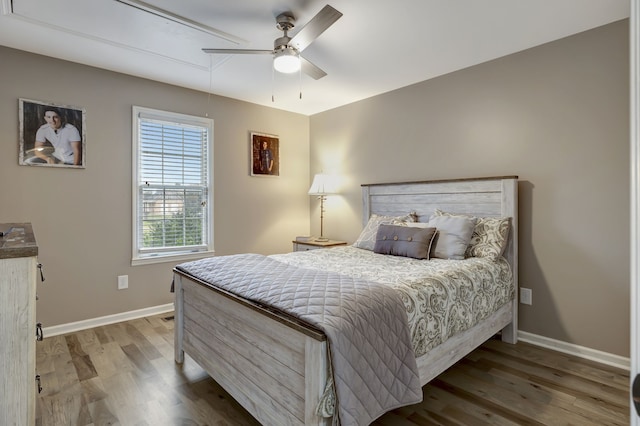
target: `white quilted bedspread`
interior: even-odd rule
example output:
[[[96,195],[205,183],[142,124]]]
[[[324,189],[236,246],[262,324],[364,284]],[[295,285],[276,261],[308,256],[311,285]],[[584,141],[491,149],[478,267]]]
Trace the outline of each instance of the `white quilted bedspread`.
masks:
[[[405,306],[399,294],[391,287],[362,278],[319,269],[303,268],[285,263],[274,258],[255,254],[214,257],[181,264],[177,268],[205,281],[246,298],[283,310],[323,330],[328,337],[337,399],[337,410],[342,426],[367,425],[388,410],[422,401],[422,392],[408,326]]]

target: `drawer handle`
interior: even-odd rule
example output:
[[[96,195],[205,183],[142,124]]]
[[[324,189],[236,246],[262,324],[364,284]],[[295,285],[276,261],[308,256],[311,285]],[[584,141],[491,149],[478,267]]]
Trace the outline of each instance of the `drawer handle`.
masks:
[[[42,341],[44,336],[43,335],[42,325],[41,323],[37,323],[36,326],[36,341]]]
[[[41,377],[38,373],[35,377],[36,382],[37,386],[37,389],[39,394],[41,393],[43,389],[41,385]]]
[[[39,270],[41,278],[41,281],[44,282],[45,280],[43,273],[43,266],[40,262],[39,264],[38,262],[37,267]]]

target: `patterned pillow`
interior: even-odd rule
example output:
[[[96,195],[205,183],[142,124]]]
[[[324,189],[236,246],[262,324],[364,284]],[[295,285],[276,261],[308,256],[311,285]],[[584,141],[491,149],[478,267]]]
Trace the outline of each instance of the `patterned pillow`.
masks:
[[[503,254],[507,244],[511,221],[511,218],[505,217],[494,218],[492,217],[475,217],[466,215],[444,212],[440,210],[436,210],[433,216],[454,216],[473,217],[477,220],[471,240],[465,253],[465,257],[487,257],[495,260]]]
[[[373,214],[371,215],[367,224],[353,245],[355,247],[368,250],[373,251],[375,245],[378,229],[380,224],[387,224],[405,226],[407,222],[411,222],[415,221],[415,213],[412,212],[404,216],[389,216]]]

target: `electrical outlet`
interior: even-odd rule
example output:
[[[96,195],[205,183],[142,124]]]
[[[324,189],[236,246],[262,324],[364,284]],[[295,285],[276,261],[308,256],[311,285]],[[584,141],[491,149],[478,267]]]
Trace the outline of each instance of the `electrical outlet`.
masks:
[[[520,302],[521,304],[532,305],[532,290],[528,288],[526,288],[520,287]]]
[[[128,275],[121,275],[123,276],[118,276],[118,290],[127,289],[128,287]]]

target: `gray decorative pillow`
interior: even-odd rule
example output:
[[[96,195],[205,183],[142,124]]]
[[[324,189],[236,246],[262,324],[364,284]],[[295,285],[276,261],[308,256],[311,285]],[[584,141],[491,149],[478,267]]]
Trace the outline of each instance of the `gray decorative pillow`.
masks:
[[[466,251],[471,239],[476,223],[476,219],[463,216],[439,216],[433,215],[429,220],[429,224],[437,229],[437,235],[434,249],[432,255],[434,257],[446,259],[464,259]]]
[[[374,250],[375,253],[390,255],[409,257],[419,259],[429,259],[432,242],[434,238],[436,230],[435,228],[422,228],[392,225],[381,224],[378,229]]]
[[[392,224],[401,226],[409,222],[415,221],[411,213],[404,216],[389,216],[373,214],[371,215],[367,224],[353,245],[355,247],[372,251],[375,245],[378,228],[381,224]]]
[[[467,217],[476,219],[476,225],[469,245],[465,254],[466,257],[487,257],[496,260],[503,254],[507,244],[510,230],[511,218],[507,217],[477,217],[445,212],[438,210],[434,211],[434,216]]]

